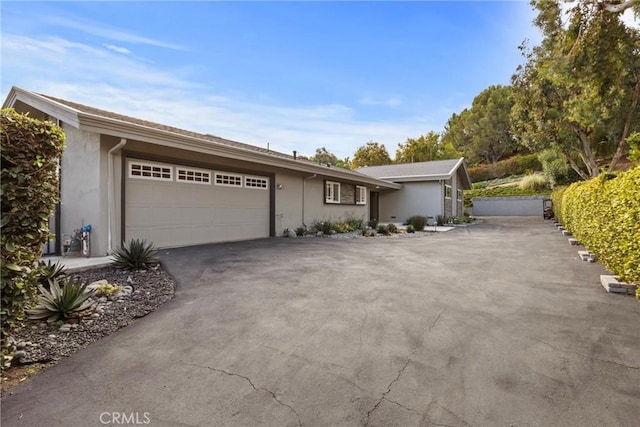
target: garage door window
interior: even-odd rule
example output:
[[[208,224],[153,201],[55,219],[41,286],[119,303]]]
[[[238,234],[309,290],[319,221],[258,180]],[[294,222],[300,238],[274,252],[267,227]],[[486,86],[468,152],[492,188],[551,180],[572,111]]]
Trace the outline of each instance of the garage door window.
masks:
[[[203,184],[211,184],[211,174],[209,171],[193,169],[177,168],[177,181],[182,182],[194,183]]]
[[[173,169],[172,167],[157,164],[138,162],[129,162],[129,177],[141,179],[160,180],[173,181],[172,173]]]
[[[267,189],[268,187],[268,181],[266,178],[260,177],[250,176],[246,176],[245,179],[245,187],[249,188],[260,189]]]
[[[243,187],[243,179],[242,175],[233,174],[229,173],[221,172],[215,172],[215,185],[238,187]]]

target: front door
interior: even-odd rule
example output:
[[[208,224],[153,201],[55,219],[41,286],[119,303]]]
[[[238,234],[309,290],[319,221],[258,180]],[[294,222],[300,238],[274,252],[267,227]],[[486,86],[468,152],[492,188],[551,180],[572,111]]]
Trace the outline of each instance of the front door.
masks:
[[[379,219],[379,193],[377,192],[370,192],[370,220],[376,221],[376,223]]]

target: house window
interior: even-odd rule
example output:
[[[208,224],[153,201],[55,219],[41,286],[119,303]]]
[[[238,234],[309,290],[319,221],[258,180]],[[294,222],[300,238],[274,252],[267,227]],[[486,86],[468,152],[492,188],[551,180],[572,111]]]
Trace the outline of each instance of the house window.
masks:
[[[457,191],[457,199],[458,201],[462,201],[463,199],[463,190],[459,189]]]
[[[451,197],[452,187],[449,185],[445,185],[445,198],[450,199]]]
[[[131,178],[155,180],[162,180],[171,181],[173,180],[172,173],[173,169],[172,167],[156,164],[133,161],[129,162],[129,177]]]
[[[215,172],[215,185],[237,187],[243,187],[243,179],[242,175],[233,174],[224,172]]]
[[[326,181],[325,200],[326,203],[333,203],[337,204],[340,203],[340,183],[330,181]]]
[[[263,177],[247,176],[245,176],[245,187],[249,188],[262,189],[267,189],[268,187],[268,179]]]
[[[203,184],[211,184],[211,173],[208,171],[195,169],[177,168],[176,171],[176,180],[180,182],[196,183]]]
[[[356,186],[356,204],[359,205],[365,205],[367,202],[367,188],[363,186]]]

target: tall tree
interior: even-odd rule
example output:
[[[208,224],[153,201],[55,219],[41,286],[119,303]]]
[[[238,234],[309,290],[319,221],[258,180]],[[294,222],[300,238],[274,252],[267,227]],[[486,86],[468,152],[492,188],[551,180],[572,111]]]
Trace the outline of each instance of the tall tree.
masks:
[[[391,159],[384,145],[374,141],[366,142],[366,145],[359,147],[354,154],[354,156],[351,165],[354,168],[369,166],[387,165],[392,163]]]
[[[395,159],[395,163],[401,163],[422,162],[434,160],[457,158],[461,155],[453,146],[450,142],[443,142],[439,134],[432,131],[426,135],[422,135],[418,138],[408,138],[405,143],[399,143],[396,152]]]
[[[511,86],[496,85],[486,89],[474,98],[471,108],[463,110],[460,115],[454,114],[448,121],[443,138],[444,142],[451,142],[455,148],[463,152],[470,162],[475,163],[483,160],[487,163],[495,163],[502,158],[518,151],[519,145],[510,125],[510,111],[513,105],[512,90]]]
[[[321,147],[316,149],[315,155],[310,157],[309,160],[319,163],[331,165],[336,166],[340,160],[338,158],[336,155],[328,151],[325,147]]]
[[[533,149],[543,149],[555,145],[573,169],[583,178],[597,176],[599,172],[596,160],[598,156],[614,154],[613,164],[626,153],[626,137],[639,127],[638,100],[640,93],[640,64],[638,32],[625,26],[618,14],[607,11],[596,2],[585,0],[578,2],[568,13],[567,23],[563,24],[562,10],[558,1],[548,0],[536,0],[532,3],[540,12],[534,22],[542,30],[544,38],[541,44],[532,49],[522,48],[528,62],[519,68],[513,78],[515,104],[512,115],[514,127],[522,133],[522,143]],[[608,154],[601,151],[608,146],[613,148]]]

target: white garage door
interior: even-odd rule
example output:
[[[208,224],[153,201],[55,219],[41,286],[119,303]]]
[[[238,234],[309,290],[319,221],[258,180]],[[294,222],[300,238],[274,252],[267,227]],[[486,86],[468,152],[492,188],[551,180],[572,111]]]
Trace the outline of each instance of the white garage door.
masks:
[[[125,241],[132,238],[145,239],[160,248],[192,245],[215,242],[232,241],[269,237],[269,177],[227,172],[223,170],[213,170],[186,167],[169,164],[129,159],[127,163],[125,222]]]

